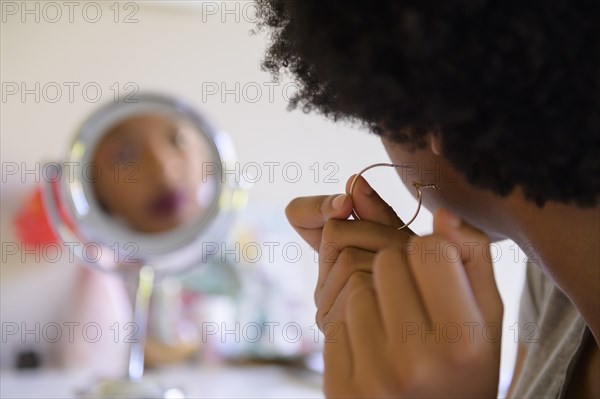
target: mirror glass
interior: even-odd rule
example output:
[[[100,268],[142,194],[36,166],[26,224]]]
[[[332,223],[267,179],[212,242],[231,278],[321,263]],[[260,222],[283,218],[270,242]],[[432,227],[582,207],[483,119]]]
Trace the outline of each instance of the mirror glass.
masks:
[[[215,163],[205,138],[190,121],[180,118],[172,118],[158,114],[140,114],[128,118],[111,127],[99,141],[92,156],[92,162],[97,168],[97,178],[93,179],[93,190],[102,209],[116,221],[133,230],[145,233],[159,233],[169,231],[186,223],[193,223],[211,204],[214,194],[214,185],[202,176],[208,162]]]

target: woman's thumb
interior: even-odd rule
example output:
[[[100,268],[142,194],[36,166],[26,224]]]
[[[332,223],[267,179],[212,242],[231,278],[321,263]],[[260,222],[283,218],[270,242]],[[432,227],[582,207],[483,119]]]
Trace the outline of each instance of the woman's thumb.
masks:
[[[397,228],[401,227],[405,224],[397,215],[390,205],[387,204],[362,176],[353,175],[348,180],[346,186],[346,192],[352,195],[354,210],[362,220],[370,221]],[[403,230],[410,235],[416,235],[408,227]],[[355,187],[352,186],[354,181]]]

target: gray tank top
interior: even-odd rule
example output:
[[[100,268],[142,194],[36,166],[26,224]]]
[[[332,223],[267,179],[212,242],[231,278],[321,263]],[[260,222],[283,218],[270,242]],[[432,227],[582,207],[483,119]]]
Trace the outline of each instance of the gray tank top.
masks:
[[[532,263],[527,263],[526,278],[520,305],[519,324],[519,339],[527,348],[527,354],[514,390],[513,396],[517,398],[559,398],[564,397],[571,375],[572,370],[586,341],[591,335],[584,320],[575,307],[562,291],[548,278],[538,266]]]

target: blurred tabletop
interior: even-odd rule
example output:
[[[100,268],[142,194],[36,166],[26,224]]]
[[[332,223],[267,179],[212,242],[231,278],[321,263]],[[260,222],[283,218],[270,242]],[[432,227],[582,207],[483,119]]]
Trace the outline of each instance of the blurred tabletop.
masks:
[[[223,364],[190,364],[163,368],[159,370],[149,370],[145,377],[158,383],[165,388],[180,388],[187,398],[322,398],[321,383],[322,376],[314,372],[295,367],[266,364],[243,364],[239,365]],[[97,381],[98,377],[85,371],[53,369],[41,369],[24,371],[0,370],[0,398],[77,398],[81,392]]]

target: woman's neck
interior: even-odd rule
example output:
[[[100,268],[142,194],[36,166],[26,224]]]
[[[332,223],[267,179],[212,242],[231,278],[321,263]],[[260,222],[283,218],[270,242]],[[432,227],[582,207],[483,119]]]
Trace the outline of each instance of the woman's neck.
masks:
[[[586,321],[595,339],[596,345],[600,343],[600,205],[593,208],[579,208],[569,205],[549,203],[541,209],[529,202],[520,201],[514,214],[517,218],[513,223],[509,237],[522,248],[533,248],[533,258],[554,281],[573,303]]]

